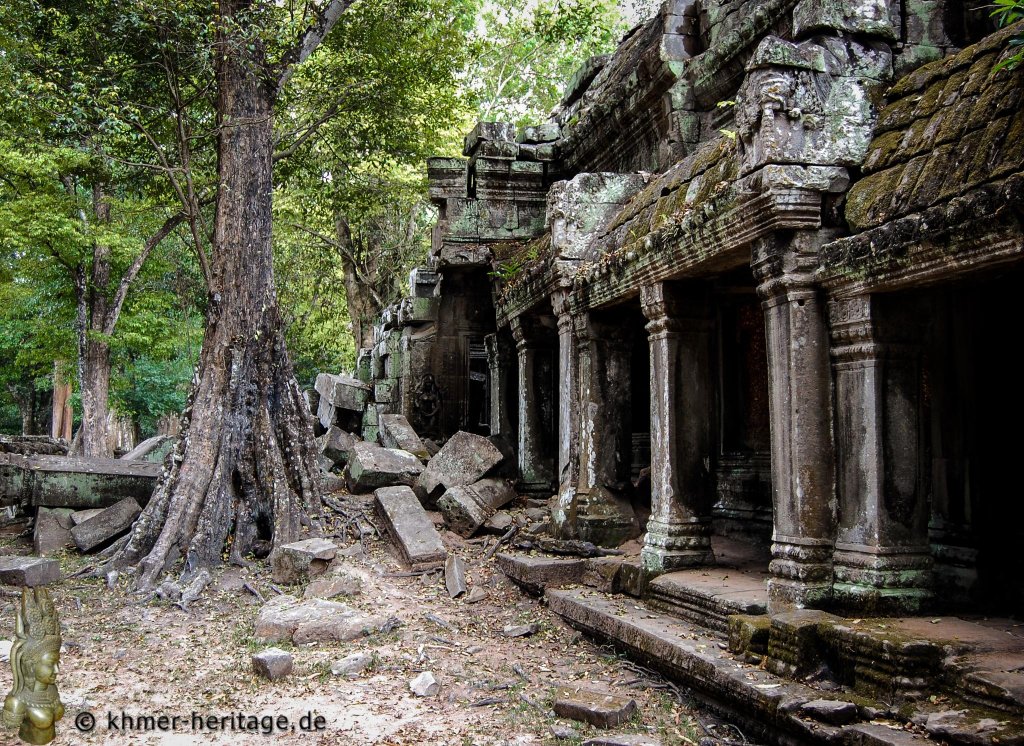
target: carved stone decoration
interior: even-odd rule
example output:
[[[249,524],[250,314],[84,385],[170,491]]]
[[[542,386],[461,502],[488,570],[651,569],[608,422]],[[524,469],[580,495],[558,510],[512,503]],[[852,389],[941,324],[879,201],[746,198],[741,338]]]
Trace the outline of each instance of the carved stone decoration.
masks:
[[[63,717],[65,710],[56,687],[56,677],[59,666],[61,639],[59,619],[47,589],[43,587],[23,588],[20,607],[17,612],[16,625],[16,638],[11,651],[11,662],[13,673],[13,688],[4,701],[3,723],[8,730],[18,729],[21,740],[33,744],[47,744],[55,738],[55,723]]]
[[[742,174],[750,173],[768,164],[794,164],[836,166],[856,166],[862,162],[870,141],[876,116],[875,101],[891,76],[891,53],[886,45],[875,43],[864,44],[851,40],[815,39],[797,44],[769,35],[761,41],[747,66],[748,73],[737,95],[736,125]]]
[[[442,401],[441,392],[432,374],[424,374],[417,379],[413,389],[413,404],[414,428],[417,433],[425,437],[437,437],[440,432],[440,420]]]

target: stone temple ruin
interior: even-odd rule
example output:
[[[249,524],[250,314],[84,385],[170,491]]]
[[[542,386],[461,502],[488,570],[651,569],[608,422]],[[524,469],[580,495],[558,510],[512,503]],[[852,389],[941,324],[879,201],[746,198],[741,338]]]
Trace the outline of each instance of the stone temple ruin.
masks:
[[[995,70],[1017,28],[995,31],[986,6],[978,2],[853,0],[668,0],[656,16],[628,33],[613,55],[591,59],[568,84],[563,101],[547,121],[524,129],[483,121],[464,139],[464,158],[434,158],[428,163],[430,194],[439,211],[428,265],[410,275],[411,296],[383,312],[372,349],[360,351],[357,375],[367,387],[360,425],[365,438],[376,439],[384,415],[401,414],[423,438],[443,439],[460,430],[485,435],[515,452],[519,493],[549,500],[552,532],[610,547],[637,537],[643,552],[610,585],[734,637],[732,648],[778,672],[804,676],[800,661],[827,637],[844,652],[829,663],[843,683],[900,696],[939,680],[1001,711],[1024,715],[1024,645],[1016,650],[1016,670],[940,672],[938,649],[893,652],[870,634],[857,636],[835,619],[969,612],[1008,616],[1024,614],[1024,505],[1014,473],[1024,401],[1004,335],[1021,315],[1014,289],[1024,277],[1024,77],[1021,71]],[[638,650],[642,633],[594,622],[596,612],[550,597],[559,613]],[[732,567],[749,584],[702,591],[682,580],[689,568]],[[930,733],[956,742],[955,726]]]

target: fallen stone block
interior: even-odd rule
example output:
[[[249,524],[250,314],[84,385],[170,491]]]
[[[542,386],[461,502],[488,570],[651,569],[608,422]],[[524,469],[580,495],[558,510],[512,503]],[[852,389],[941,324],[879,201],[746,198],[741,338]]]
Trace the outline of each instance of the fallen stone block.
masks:
[[[603,736],[597,736],[582,742],[581,746],[663,746],[663,742],[651,736],[644,734],[611,734]]]
[[[448,440],[437,454],[430,459],[426,468],[416,481],[416,491],[425,501],[432,502],[442,495],[444,491],[453,487],[469,485],[479,480],[502,461],[503,457],[499,449],[485,437],[463,431],[459,431]]]
[[[254,633],[257,638],[270,643],[291,641],[297,644],[330,641],[349,641],[368,634],[379,627],[382,621],[342,603],[315,598],[301,601],[293,596],[285,594],[271,599],[262,607],[258,615]]]
[[[368,442],[356,442],[350,454],[348,466],[350,481],[350,489],[355,493],[365,493],[379,488],[400,485],[412,485],[423,470],[423,465],[414,455],[400,450],[384,448]]]
[[[372,391],[371,387],[356,379],[347,376],[324,373],[317,375],[315,389],[321,395],[320,408],[325,402],[334,408],[357,412],[363,411]]]
[[[467,587],[465,575],[465,564],[459,556],[453,554],[448,557],[445,564],[445,581],[447,592],[451,598],[455,598],[467,592]]]
[[[0,557],[0,584],[11,585],[22,587],[33,587],[50,584],[61,580],[60,566],[57,560],[32,557],[8,555]]]
[[[321,538],[311,538],[282,546],[273,551],[270,558],[274,582],[285,584],[293,584],[308,581],[326,571],[330,562],[337,555],[338,547],[331,541]]]
[[[321,455],[325,458],[330,460],[334,466],[342,467],[348,462],[349,456],[358,438],[354,435],[336,426],[332,425],[325,434],[316,439]]]
[[[126,498],[72,528],[71,535],[76,545],[81,551],[86,552],[101,546],[127,532],[141,512],[141,507],[133,498]]]
[[[469,604],[473,604],[481,602],[485,600],[489,597],[487,590],[479,586],[474,586],[469,592],[464,600]]]
[[[252,663],[254,671],[268,680],[275,681],[285,677],[290,674],[293,668],[293,658],[291,654],[278,648],[268,648],[252,656]]]
[[[433,672],[425,671],[410,681],[410,689],[417,697],[432,697],[437,695],[440,690],[440,685],[432,673]]]
[[[55,508],[88,508],[107,507],[126,497],[133,497],[144,503],[150,496],[162,469],[161,464],[125,461],[114,459],[87,459],[47,455],[30,457],[0,453],[0,504],[23,504]]]
[[[489,518],[483,525],[483,530],[489,533],[504,534],[514,525],[515,521],[512,515],[503,511],[499,511]]]
[[[119,459],[125,461],[141,461],[162,464],[166,455],[176,446],[177,438],[164,435],[157,435],[143,441]]]
[[[69,547],[75,547],[70,532],[72,525],[70,513],[62,513],[41,506],[37,511],[34,524],[33,537],[34,553],[40,556],[47,556]]]
[[[407,485],[377,489],[375,493],[375,506],[378,514],[384,522],[402,557],[414,569],[426,569],[440,566],[444,563],[447,553],[439,535],[413,491]]]
[[[477,531],[497,510],[515,498],[515,493],[508,481],[501,479],[484,479],[469,485],[452,487],[445,491],[437,501],[438,508],[445,518],[452,531],[467,538]]]
[[[348,677],[357,675],[367,668],[373,662],[373,657],[370,653],[362,652],[355,652],[338,661],[331,664],[331,675]]]
[[[342,572],[332,572],[326,575],[321,576],[309,583],[304,592],[304,598],[310,598],[315,597],[328,599],[340,596],[353,596],[361,594],[363,582],[360,578]]]
[[[539,625],[535,623],[520,625],[508,625],[503,628],[502,633],[505,637],[513,638],[518,637],[526,637],[531,636],[539,631]]]
[[[92,517],[101,513],[105,509],[101,508],[92,508],[83,510],[73,511],[70,516],[72,527],[76,526]]]
[[[399,414],[380,414],[379,419],[379,429],[381,441],[385,447],[407,451],[423,461],[431,457],[426,447],[406,418]]]
[[[560,716],[588,723],[597,727],[606,728],[616,727],[629,720],[638,709],[635,699],[592,690],[561,687],[556,690],[553,707],[554,711]]]

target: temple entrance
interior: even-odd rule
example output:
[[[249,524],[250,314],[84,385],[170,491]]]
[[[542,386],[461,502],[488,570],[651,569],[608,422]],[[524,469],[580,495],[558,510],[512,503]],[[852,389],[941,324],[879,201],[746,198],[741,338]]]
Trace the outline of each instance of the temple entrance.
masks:
[[[1024,391],[1006,330],[1017,328],[1024,315],[1016,297],[1024,272],[1018,271],[926,291],[929,297],[933,322],[924,356],[922,387],[922,439],[929,448],[930,539],[935,563],[936,597],[943,606],[988,613],[1024,615],[1024,504],[1020,479],[1014,467],[1024,451]]]

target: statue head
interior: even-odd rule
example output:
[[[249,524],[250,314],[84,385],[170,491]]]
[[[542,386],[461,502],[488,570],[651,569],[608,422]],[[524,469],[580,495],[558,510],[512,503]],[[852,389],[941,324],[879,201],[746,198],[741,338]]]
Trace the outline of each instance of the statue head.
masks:
[[[16,619],[16,638],[11,650],[11,660],[14,686],[4,702],[3,721],[8,728],[20,728],[20,738],[30,743],[48,743],[55,734],[54,724],[63,714],[64,710],[55,684],[59,666],[61,641],[59,620],[47,588],[24,588]]]

